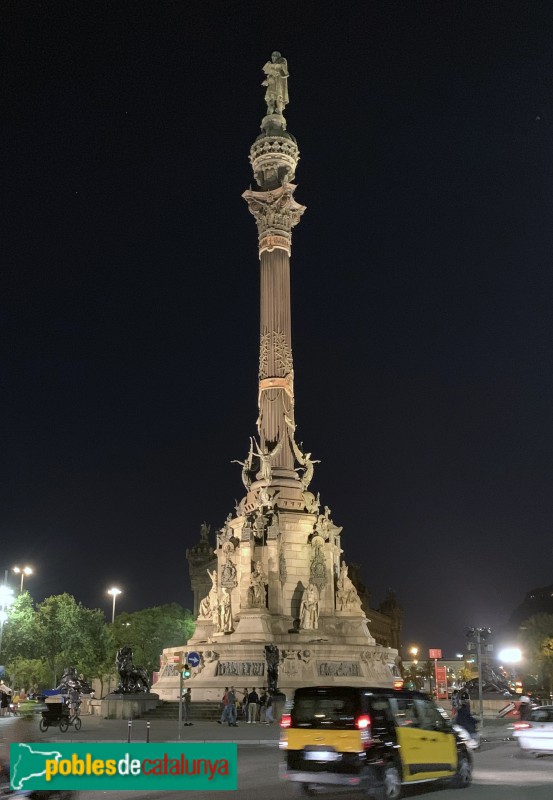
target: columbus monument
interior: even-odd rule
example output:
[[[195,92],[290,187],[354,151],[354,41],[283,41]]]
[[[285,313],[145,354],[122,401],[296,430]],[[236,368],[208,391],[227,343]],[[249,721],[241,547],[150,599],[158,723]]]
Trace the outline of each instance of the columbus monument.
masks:
[[[188,683],[196,700],[218,700],[227,685],[277,687],[287,694],[300,685],[335,682],[354,684],[391,685],[397,674],[398,650],[377,644],[342,551],[342,529],[333,520],[331,512],[310,489],[317,460],[296,437],[294,374],[291,335],[290,267],[293,228],[298,225],[306,208],[295,199],[295,174],[299,159],[298,142],[287,129],[284,110],[289,101],[287,60],[276,51],[263,68],[267,112],[261,123],[261,131],[250,149],[250,160],[257,188],[242,195],[257,225],[260,269],[260,319],[257,435],[250,437],[240,464],[243,495],[216,535],[216,541],[211,541],[209,526],[203,525],[199,544],[187,552],[195,595],[196,631],[186,646],[165,649],[155,690],[164,700],[178,697],[178,663],[187,661],[189,652],[200,656]]]

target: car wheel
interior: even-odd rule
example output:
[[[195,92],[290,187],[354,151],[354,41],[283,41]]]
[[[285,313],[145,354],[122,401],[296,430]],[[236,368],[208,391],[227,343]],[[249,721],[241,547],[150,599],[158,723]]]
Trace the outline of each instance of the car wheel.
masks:
[[[472,766],[469,757],[460,753],[458,761],[457,770],[451,782],[454,788],[466,788],[472,783]]]
[[[383,779],[383,784],[377,788],[372,790],[372,797],[376,800],[398,800],[401,795],[401,779],[397,768],[393,765],[389,765],[384,768]]]
[[[61,733],[65,733],[68,729],[70,723],[66,720],[64,720],[60,722],[59,727]]]
[[[39,724],[39,728],[41,732],[45,732],[47,731],[49,726],[45,719],[41,719]]]

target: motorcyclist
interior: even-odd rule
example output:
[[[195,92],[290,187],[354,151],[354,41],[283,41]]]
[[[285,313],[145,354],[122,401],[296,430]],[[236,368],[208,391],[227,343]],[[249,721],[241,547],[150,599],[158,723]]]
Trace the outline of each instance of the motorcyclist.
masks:
[[[530,697],[523,695],[520,699],[518,712],[519,711],[520,720],[522,721],[526,720],[533,706]]]
[[[456,724],[463,728],[473,737],[474,737],[477,732],[477,720],[471,713],[469,704],[466,700],[462,700],[461,705],[458,710],[457,715],[455,720]]]

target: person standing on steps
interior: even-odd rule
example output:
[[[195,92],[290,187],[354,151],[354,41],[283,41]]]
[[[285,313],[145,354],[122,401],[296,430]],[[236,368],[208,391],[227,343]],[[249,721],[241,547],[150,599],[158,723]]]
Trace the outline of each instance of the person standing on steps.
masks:
[[[228,721],[228,691],[230,690],[226,686],[222,700],[222,704],[223,708],[221,717],[218,721],[219,724],[223,724]]]
[[[190,726],[193,724],[190,722],[191,708],[191,688],[187,688],[183,696],[183,724],[186,726]]]
[[[257,709],[259,701],[259,696],[256,691],[254,687],[248,696],[248,724],[255,724],[257,721],[256,717],[257,715]]]
[[[235,690],[232,685],[227,695],[228,703],[228,723],[229,727],[238,727],[236,720],[237,716],[236,705],[236,695]]]

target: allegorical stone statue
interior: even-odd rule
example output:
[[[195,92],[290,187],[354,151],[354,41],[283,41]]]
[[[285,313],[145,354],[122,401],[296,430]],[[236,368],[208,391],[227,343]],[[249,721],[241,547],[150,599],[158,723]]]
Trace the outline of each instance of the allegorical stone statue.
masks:
[[[304,590],[300,608],[300,629],[309,630],[314,630],[318,629],[319,613],[319,592],[317,586],[313,583],[309,583],[308,587]]]
[[[361,611],[361,602],[356,589],[348,574],[348,568],[345,562],[341,563],[340,575],[337,582],[336,601],[336,607],[337,611]]]
[[[266,591],[267,579],[264,573],[261,562],[258,560],[255,564],[250,580],[249,595],[250,607],[255,608],[262,608],[266,607]]]
[[[251,486],[252,481],[251,474],[252,470],[253,450],[253,442],[250,436],[250,449],[248,455],[245,460],[245,462],[241,462],[238,460],[234,460],[230,463],[239,463],[242,467],[242,481],[247,491],[249,491]]]
[[[266,78],[261,84],[266,87],[265,99],[267,106],[267,115],[276,114],[282,115],[284,109],[289,101],[287,81],[289,76],[286,59],[276,50],[271,56],[271,60],[266,63],[263,68]]]
[[[256,455],[260,463],[259,471],[260,479],[270,483],[272,479],[272,460],[279,454],[283,444],[282,438],[275,447],[270,452],[266,446],[262,448],[254,439],[257,452]]]
[[[237,584],[237,570],[235,565],[229,557],[222,568],[221,581],[221,586],[230,589],[234,588]]]
[[[211,580],[212,584],[210,591],[202,600],[199,607],[199,615],[200,619],[211,619],[215,622],[217,620],[213,618],[214,612],[216,617],[218,605],[218,579],[217,570],[215,569],[211,573],[208,568],[207,572]]]
[[[130,647],[126,646],[119,649],[116,656],[116,664],[119,675],[119,684],[115,692],[129,694],[134,693],[149,692],[150,684],[150,680],[147,671],[141,667],[136,667],[133,663],[133,653]]]
[[[229,591],[225,588],[223,588],[219,609],[220,622],[219,623],[219,630],[225,633],[230,633],[234,630],[233,625],[231,598]]]

